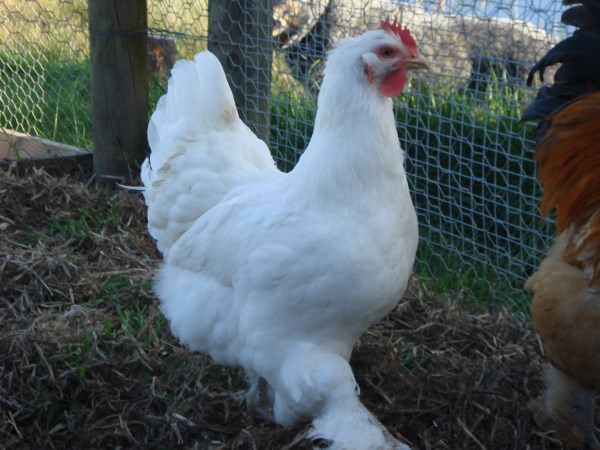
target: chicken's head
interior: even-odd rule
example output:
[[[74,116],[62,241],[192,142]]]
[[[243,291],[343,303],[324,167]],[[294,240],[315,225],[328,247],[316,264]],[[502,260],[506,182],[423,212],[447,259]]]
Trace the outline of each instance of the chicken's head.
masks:
[[[381,21],[380,29],[372,32],[366,33],[359,37],[366,50],[361,56],[364,76],[369,84],[377,87],[382,94],[388,97],[394,97],[402,91],[407,78],[406,70],[415,69],[428,69],[428,65],[425,59],[420,55],[418,47],[408,28],[400,26],[395,19],[392,23],[389,18]]]

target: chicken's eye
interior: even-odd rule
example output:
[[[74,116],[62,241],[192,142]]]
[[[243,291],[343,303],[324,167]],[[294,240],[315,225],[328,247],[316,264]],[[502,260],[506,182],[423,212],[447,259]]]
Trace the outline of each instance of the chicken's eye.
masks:
[[[385,58],[389,58],[395,55],[397,50],[391,47],[383,47],[379,49],[378,53],[380,57]]]

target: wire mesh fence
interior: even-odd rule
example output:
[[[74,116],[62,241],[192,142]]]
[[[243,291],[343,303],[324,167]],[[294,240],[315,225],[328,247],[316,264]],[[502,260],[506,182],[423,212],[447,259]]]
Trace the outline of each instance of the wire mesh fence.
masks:
[[[3,142],[22,143],[21,147],[10,146],[10,151],[27,150],[27,144],[13,131],[54,140],[61,140],[76,146],[89,147],[89,137],[84,130],[89,130],[90,114],[89,102],[80,101],[89,97],[88,43],[86,33],[87,9],[84,3],[46,2],[3,0],[0,5],[0,138]]]
[[[399,135],[407,156],[407,169],[420,222],[422,239],[415,273],[433,288],[445,292],[454,292],[487,304],[509,304],[525,310],[528,300],[522,290],[523,280],[533,271],[548,246],[553,224],[541,219],[536,206],[541,194],[532,160],[532,129],[518,123],[522,109],[533,97],[535,90],[524,85],[528,70],[566,31],[559,21],[562,8],[557,0],[414,0],[404,2],[388,0],[302,0],[210,2],[206,0],[151,0],[148,4],[150,91],[151,109],[165,89],[169,71],[177,58],[188,58],[220,41],[219,33],[235,32],[240,23],[258,17],[251,8],[266,8],[271,22],[248,28],[240,44],[241,54],[250,56],[260,48],[272,48],[270,67],[247,68],[234,55],[228,59],[229,71],[241,73],[240,92],[249,84],[265,84],[270,96],[270,105],[262,98],[246,99],[243,117],[266,118],[267,130],[264,134],[282,170],[291,170],[310,139],[325,53],[341,38],[377,27],[380,19],[392,15],[410,28],[431,66],[431,72],[415,75],[396,104]],[[92,141],[89,96],[89,56],[87,2],[80,0],[1,0],[0,13],[0,142],[9,142],[17,132],[90,150]],[[226,20],[211,25],[211,6],[228,4]],[[257,72],[271,70],[271,81]]]

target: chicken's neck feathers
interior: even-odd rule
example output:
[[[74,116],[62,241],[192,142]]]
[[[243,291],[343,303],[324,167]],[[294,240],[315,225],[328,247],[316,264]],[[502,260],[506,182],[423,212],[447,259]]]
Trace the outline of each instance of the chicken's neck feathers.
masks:
[[[315,197],[322,199],[329,203],[338,203],[348,200],[355,204],[362,197],[372,198],[373,192],[377,195],[398,195],[403,189],[408,192],[403,164],[404,154],[400,146],[393,112],[392,101],[367,86],[363,86],[358,82],[346,89],[337,76],[325,79],[319,98],[319,103],[314,132],[309,144],[293,172],[298,184],[308,198],[313,191]]]
[[[369,84],[361,65],[356,62],[350,63],[332,54],[326,68],[318,100],[318,107],[315,125],[315,133],[320,132],[322,128],[328,128],[338,126],[346,126],[353,120],[366,120],[370,118],[376,122],[386,118],[388,122],[381,125],[385,126],[389,124],[389,120],[393,121],[392,100],[381,93],[376,86]]]

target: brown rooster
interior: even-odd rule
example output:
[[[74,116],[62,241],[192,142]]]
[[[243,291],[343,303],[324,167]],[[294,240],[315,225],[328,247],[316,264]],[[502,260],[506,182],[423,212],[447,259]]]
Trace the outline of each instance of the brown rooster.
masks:
[[[546,392],[531,404],[536,422],[542,427],[555,430],[558,437],[566,443],[582,448],[600,450],[600,443],[595,435],[594,421],[596,401],[595,392],[600,389],[600,0],[563,0],[565,4],[577,4],[563,13],[562,23],[577,27],[573,35],[556,45],[533,67],[528,80],[529,85],[538,70],[542,81],[545,68],[554,64],[562,63],[555,76],[553,85],[541,88],[536,99],[525,111],[523,121],[538,120],[538,141],[535,157],[538,167],[538,175],[544,191],[541,209],[544,214],[556,213],[556,241],[537,271],[526,282],[525,289],[534,292],[531,307],[534,329],[542,338],[548,363],[545,369]]]

